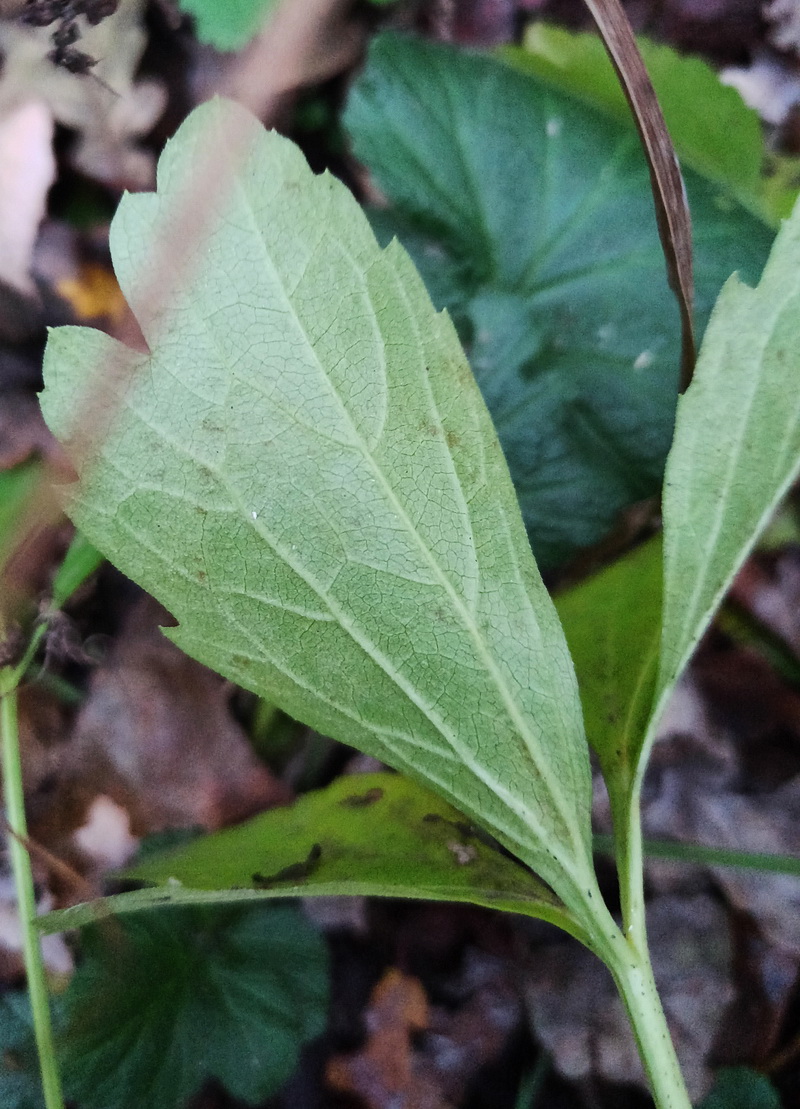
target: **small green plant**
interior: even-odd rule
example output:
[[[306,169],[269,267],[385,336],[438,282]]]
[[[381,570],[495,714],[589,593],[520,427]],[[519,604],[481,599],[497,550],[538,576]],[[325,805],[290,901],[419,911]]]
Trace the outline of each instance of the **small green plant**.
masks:
[[[664,547],[644,547],[563,603],[564,628],[538,572],[495,430],[449,317],[436,311],[407,253],[395,240],[382,250],[352,195],[330,176],[314,177],[298,150],[230,104],[218,101],[195,111],[160,158],[158,194],[124,198],[110,238],[117,275],[151,349],[139,355],[86,328],[57,329],[47,347],[43,409],[50,425],[72,453],[81,481],[65,490],[69,513],[90,541],[167,606],[179,623],[165,633],[194,657],[330,736],[373,754],[446,800],[447,806],[388,777],[321,797],[304,843],[297,833],[271,845],[241,828],[139,868],[140,876],[185,883],[168,894],[174,903],[362,890],[458,898],[543,917],[575,935],[607,964],[622,995],[659,1108],[689,1105],[652,976],[646,938],[638,796],[661,710],[733,576],[800,467],[800,410],[793,401],[800,345],[800,210],[783,226],[757,288],[731,278],[713,311],[692,385],[679,403],[663,491]],[[153,257],[189,202],[198,151],[232,152],[233,180],[169,274],[158,300],[146,295]],[[608,912],[595,877],[590,829],[589,739],[598,754],[612,801],[622,902],[621,925]],[[80,422],[96,365],[108,366],[107,382],[93,399],[105,433],[88,441]],[[374,829],[385,818],[403,822],[410,845],[382,862]],[[155,898],[146,891],[114,899],[115,911],[152,908]],[[493,838],[531,870],[523,871],[493,849]],[[91,907],[59,918],[61,925],[91,918]]]

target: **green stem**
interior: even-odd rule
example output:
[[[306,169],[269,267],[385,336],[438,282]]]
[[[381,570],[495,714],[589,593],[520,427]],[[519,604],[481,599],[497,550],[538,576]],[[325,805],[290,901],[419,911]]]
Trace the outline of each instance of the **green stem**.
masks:
[[[622,804],[615,807],[613,812],[616,847],[616,857],[624,935],[628,941],[636,944],[641,951],[647,951],[644,888],[644,860],[638,783],[634,783],[633,788],[624,796]]]
[[[624,936],[608,915],[615,931],[614,935],[607,924],[603,928],[603,945],[595,948],[611,971],[627,1013],[657,1109],[691,1109],[691,1105],[654,980],[646,940],[637,939],[632,932]]]
[[[657,1109],[692,1109],[654,979],[647,942],[646,932],[641,859],[641,832],[637,812],[626,825],[620,886],[623,894],[623,930],[616,924],[597,890],[586,904],[587,931],[591,937],[591,947],[610,969],[626,1009]]]
[[[691,1105],[655,984],[648,952],[632,942],[627,942],[628,958],[619,960],[611,969],[631,1023],[641,1058],[650,1083],[652,1093],[658,1109],[691,1109]]]
[[[634,782],[611,798],[623,925],[619,944],[614,945],[605,960],[614,978],[628,1015],[656,1105],[660,1109],[692,1109],[653,976],[647,940],[644,889],[643,846],[640,813],[641,775]]]
[[[23,952],[46,1109],[65,1109],[56,1061],[48,994],[39,937],[34,924],[36,910],[33,877],[29,857],[23,843],[27,836],[19,744],[16,687],[15,682],[0,695],[0,731],[2,738],[3,787],[7,821],[12,833],[9,837],[9,849],[16,890],[23,945]],[[10,675],[0,673],[0,681]]]

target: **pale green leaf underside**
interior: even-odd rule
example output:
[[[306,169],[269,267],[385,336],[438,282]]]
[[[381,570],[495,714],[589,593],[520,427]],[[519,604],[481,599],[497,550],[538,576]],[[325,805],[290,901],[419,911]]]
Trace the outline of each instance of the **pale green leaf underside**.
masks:
[[[169,634],[188,653],[327,734],[361,748],[428,783],[524,859],[573,907],[583,903],[590,885],[589,770],[574,672],[555,611],[534,565],[508,474],[491,422],[448,317],[436,313],[406,253],[395,243],[381,251],[352,195],[329,175],[314,177],[294,145],[263,130],[240,109],[219,100],[195,111],[160,158],[158,194],[125,197],[113,225],[111,242],[118,279],[135,313],[144,301],[155,245],[188,197],[195,149],[216,148],[224,161],[229,134],[245,129],[247,152],[231,189],[187,248],[186,264],[165,279],[158,320],[138,318],[152,354],[133,354],[130,384],[119,391],[114,425],[84,474],[70,512],[91,541],[160,600],[180,622]],[[44,412],[55,433],[65,438],[79,416],[82,387],[117,347],[100,332],[77,328],[56,330],[46,352]]]
[[[667,466],[664,491],[665,574],[663,632],[658,690],[661,702],[675,682],[736,573],[766,522],[800,470],[800,205],[778,235],[760,283],[753,290],[732,276],[720,295],[705,336],[693,383],[679,403],[675,435]]]

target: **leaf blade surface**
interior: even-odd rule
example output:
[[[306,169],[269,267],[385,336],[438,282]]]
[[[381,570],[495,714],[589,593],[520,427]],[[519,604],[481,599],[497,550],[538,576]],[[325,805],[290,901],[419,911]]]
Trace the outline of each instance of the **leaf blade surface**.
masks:
[[[302,796],[291,806],[271,810],[237,826],[142,860],[125,870],[123,880],[157,883],[157,888],[77,906],[39,920],[44,930],[72,927],[111,913],[124,913],[171,905],[209,903],[212,895],[220,902],[266,898],[355,895],[465,902],[569,925],[560,901],[532,874],[499,850],[493,841],[433,793],[396,774],[378,773],[341,777],[327,787]]]
[[[196,906],[117,920],[114,927],[92,926],[83,933],[84,958],[64,997],[65,1019],[58,1043],[69,1098],[91,1109],[131,1109],[143,1105],[179,1109],[211,1078],[221,1082],[236,1099],[254,1105],[275,1094],[295,1069],[302,1045],[324,1032],[327,1017],[329,968],[325,943],[296,905],[241,905],[216,908]]]
[[[381,252],[350,193],[328,176],[314,177],[294,146],[263,131],[239,109],[218,101],[195,111],[160,159],[158,194],[125,198],[111,232],[117,276],[150,345],[150,355],[127,354],[136,373],[118,391],[112,431],[85,466],[70,510],[89,539],[157,597],[180,622],[169,634],[185,651],[329,735],[359,747],[431,785],[537,870],[571,908],[583,903],[593,881],[589,840],[589,771],[574,673],[557,617],[532,560],[510,479],[489,417],[447,316],[437,315],[406,253],[396,244]],[[235,186],[197,236],[152,317],[144,318],[150,248],[189,193],[193,150],[219,143],[235,128],[249,130],[247,159],[238,168]],[[67,436],[86,369],[121,354],[108,338],[85,328],[55,331],[48,348],[43,410],[58,435]]]
[[[796,206],[792,217],[782,226],[759,284],[751,289],[734,275],[723,289],[709,325],[698,364],[699,377],[679,402],[674,441],[667,463],[664,492],[664,618],[657,694],[661,702],[673,686],[737,572],[775,508],[800,471],[800,293],[800,206]]]

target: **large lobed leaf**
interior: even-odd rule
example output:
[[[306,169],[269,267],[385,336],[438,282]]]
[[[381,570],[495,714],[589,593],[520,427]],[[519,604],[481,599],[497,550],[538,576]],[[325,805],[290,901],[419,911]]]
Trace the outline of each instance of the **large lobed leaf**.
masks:
[[[761,191],[761,174],[764,157],[764,139],[758,112],[746,106],[737,90],[722,83],[717,72],[700,57],[678,53],[671,47],[640,37],[637,42],[681,162],[729,189],[751,205],[758,205]],[[504,54],[515,66],[597,107],[624,123],[630,121],[630,108],[600,38],[594,33],[574,33],[536,21],[526,30],[523,48],[507,48]]]
[[[260,1105],[288,1079],[296,1065],[302,1045],[325,1030],[328,1002],[328,960],[324,941],[295,905],[173,909],[90,927],[83,932],[83,959],[62,1002],[66,1014],[58,1044],[68,1096],[85,1109],[179,1109],[211,1079],[219,1080],[238,1101]]]
[[[366,750],[432,786],[537,870],[573,910],[582,913],[594,883],[589,844],[589,769],[574,673],[557,616],[532,560],[511,482],[489,417],[448,317],[436,314],[412,264],[398,243],[380,251],[364,216],[346,189],[329,176],[314,177],[298,150],[232,105],[218,101],[195,111],[160,158],[158,195],[125,197],[111,230],[117,276],[150,345],[150,356],[124,352],[103,334],[80,328],[54,331],[46,353],[43,410],[54,432],[65,439],[81,416],[81,396],[104,361],[129,357],[131,380],[116,389],[110,431],[83,469],[69,510],[90,541],[157,597],[180,621],[168,634],[187,652],[319,730]],[[219,200],[172,276],[164,274],[158,319],[142,318],[154,246],[192,192],[193,153],[212,145],[224,161],[232,132],[248,149],[232,189]]]
[[[368,65],[352,91],[345,117],[357,156],[369,167],[392,207],[377,213],[376,230],[385,241],[395,233],[411,251],[436,303],[452,310],[504,447],[536,558],[549,566],[605,535],[623,506],[657,492],[671,439],[680,355],[680,319],[666,279],[653,209],[647,166],[633,125],[621,123],[554,89],[550,84],[493,59],[411,39],[384,34],[372,42]],[[702,329],[722,284],[735,269],[755,280],[767,255],[772,232],[715,183],[687,170],[686,180],[694,221],[697,324]]]

